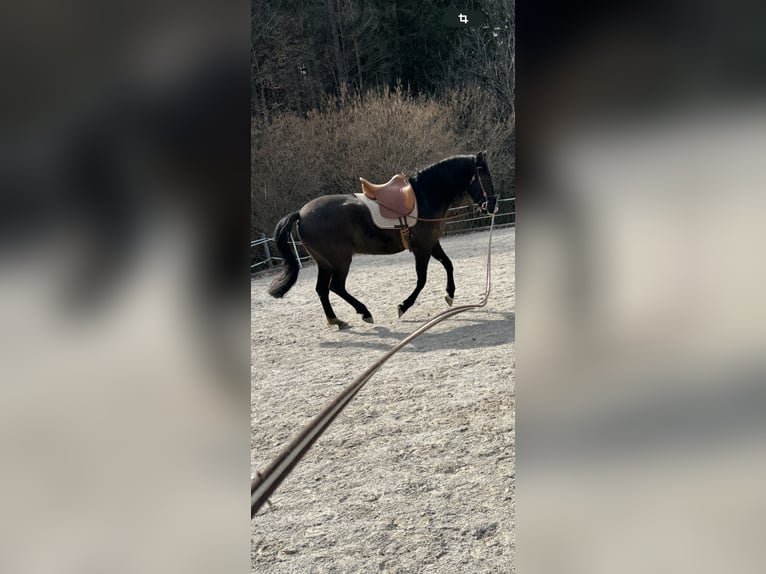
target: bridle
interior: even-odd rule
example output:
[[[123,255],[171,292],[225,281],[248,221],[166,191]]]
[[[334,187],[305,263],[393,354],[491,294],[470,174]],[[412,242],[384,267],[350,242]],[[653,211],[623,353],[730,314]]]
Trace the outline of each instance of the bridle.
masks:
[[[479,169],[482,169],[483,166],[476,164],[474,173],[468,185],[471,186],[475,180],[478,180],[482,193],[484,201],[480,206],[481,209],[489,214],[488,208],[488,204],[489,198],[497,198],[497,194],[489,195],[487,194],[483,184],[483,180],[479,174]],[[492,213],[497,213],[499,208],[498,202],[496,201],[494,210]]]

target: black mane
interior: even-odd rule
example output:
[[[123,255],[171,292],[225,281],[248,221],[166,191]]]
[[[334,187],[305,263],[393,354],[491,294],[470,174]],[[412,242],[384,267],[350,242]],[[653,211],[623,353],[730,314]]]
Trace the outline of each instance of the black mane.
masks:
[[[437,162],[417,172],[410,180],[416,191],[437,193],[451,203],[465,188],[466,179],[475,171],[476,160],[474,155],[457,155]]]

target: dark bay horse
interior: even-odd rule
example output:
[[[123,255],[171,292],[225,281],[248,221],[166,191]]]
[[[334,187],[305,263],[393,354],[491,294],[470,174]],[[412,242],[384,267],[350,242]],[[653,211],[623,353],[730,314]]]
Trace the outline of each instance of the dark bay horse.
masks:
[[[353,254],[393,254],[405,250],[400,230],[384,230],[375,226],[367,207],[355,195],[325,195],[310,201],[299,210],[282,218],[276,226],[274,236],[284,261],[282,272],[270,285],[269,294],[280,299],[287,293],[297,280],[300,265],[289,245],[289,235],[293,224],[297,222],[301,242],[318,265],[316,289],[329,324],[344,329],[349,324],[337,318],[329,302],[329,292],[333,291],[352,306],[366,322],[373,323],[373,318],[368,308],[346,290],[345,284]],[[413,305],[426,282],[428,262],[432,256],[442,264],[447,272],[446,301],[451,306],[455,291],[452,263],[438,241],[444,232],[447,209],[463,198],[465,193],[485,212],[495,210],[497,200],[486,159],[486,151],[475,155],[453,156],[427,167],[408,179],[414,190],[418,206],[418,223],[410,228],[409,248],[415,256],[417,280],[414,290],[398,307],[399,317]]]

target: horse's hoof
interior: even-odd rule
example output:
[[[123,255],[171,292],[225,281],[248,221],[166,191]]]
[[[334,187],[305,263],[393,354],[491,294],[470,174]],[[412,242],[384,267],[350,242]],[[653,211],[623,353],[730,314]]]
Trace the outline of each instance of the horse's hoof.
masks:
[[[445,295],[445,300],[450,308],[453,304],[453,300],[454,301],[453,297],[452,297],[448,295],[446,297]]]
[[[363,320],[368,323],[373,324],[374,324],[374,321],[372,316],[370,314],[369,316],[363,317]]]
[[[402,305],[400,304],[398,307],[398,317],[401,317],[405,312],[406,311]]]
[[[351,326],[346,322],[336,318],[332,318],[334,319],[328,319],[328,325],[331,326],[337,326],[339,330],[341,330],[349,328]]]

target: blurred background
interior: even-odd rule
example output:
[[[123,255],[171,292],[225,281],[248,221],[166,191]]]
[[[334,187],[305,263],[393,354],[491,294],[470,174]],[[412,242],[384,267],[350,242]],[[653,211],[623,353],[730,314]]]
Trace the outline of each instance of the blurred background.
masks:
[[[518,572],[761,572],[766,562],[760,536],[765,527],[766,356],[764,247],[766,127],[764,9],[759,3],[661,2],[579,2],[517,1],[517,157],[518,231],[517,540]]]
[[[247,243],[249,226],[249,2],[46,2],[4,4],[0,18],[3,79],[0,140],[0,445],[4,463],[0,479],[1,522],[0,569],[4,572],[201,572],[246,571],[249,566],[249,284]]]
[[[766,140],[764,9],[755,2],[566,2],[550,0],[517,3],[516,13],[500,0],[480,4],[491,14],[511,15],[517,26],[513,55],[501,33],[484,39],[478,31],[443,36],[429,25],[433,5],[399,3],[402,34],[391,34],[384,3],[282,4],[284,21],[270,3],[199,2],[18,3],[0,8],[3,75],[0,144],[0,442],[2,452],[0,569],[4,572],[178,572],[245,571],[249,566],[249,310],[248,238],[256,228],[268,233],[282,193],[350,191],[360,173],[375,181],[455,152],[489,147],[497,187],[514,184],[523,198],[518,243],[517,542],[519,572],[761,571],[764,560],[764,342],[764,155]],[[366,141],[383,150],[408,125],[411,155],[373,154]],[[423,36],[434,49],[424,60],[413,47]],[[309,178],[292,159],[301,156],[319,176]],[[299,37],[315,42],[305,57]]]

